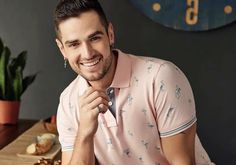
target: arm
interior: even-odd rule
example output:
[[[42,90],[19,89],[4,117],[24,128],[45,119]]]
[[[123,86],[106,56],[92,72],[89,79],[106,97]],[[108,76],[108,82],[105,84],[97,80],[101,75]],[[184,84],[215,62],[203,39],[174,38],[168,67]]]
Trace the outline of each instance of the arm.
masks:
[[[68,165],[70,160],[72,156],[73,151],[63,151],[62,154],[62,159],[61,157],[62,161],[62,165]]]
[[[164,154],[167,159],[171,165],[195,165],[195,143],[196,127],[196,123],[186,130],[176,135],[164,138],[161,139],[162,146]]]
[[[77,138],[75,144],[74,151],[70,151],[62,152],[62,165],[85,165],[83,164],[90,165],[94,165],[95,163],[95,159],[93,147],[93,139],[85,138]],[[81,149],[82,147],[82,151]]]
[[[104,91],[102,91],[94,90],[91,86],[79,99],[79,103],[78,107],[79,113],[79,126],[76,139],[75,142],[74,149],[73,151],[65,152],[62,153],[62,164],[65,165],[95,165],[94,146],[94,141],[93,139],[98,127],[98,116],[100,112],[98,110],[98,106],[100,107],[99,109],[103,111],[101,112],[103,113],[107,110],[108,106],[108,98]]]

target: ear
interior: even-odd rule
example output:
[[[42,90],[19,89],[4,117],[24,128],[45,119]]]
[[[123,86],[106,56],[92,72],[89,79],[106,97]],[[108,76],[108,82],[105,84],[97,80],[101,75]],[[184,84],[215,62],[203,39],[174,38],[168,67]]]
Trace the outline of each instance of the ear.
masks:
[[[113,27],[112,23],[109,23],[108,28],[108,34],[110,45],[113,45],[115,41],[115,39]]]
[[[66,54],[64,48],[64,47],[61,41],[57,38],[55,40],[58,47],[60,51],[64,57],[66,60],[67,58]]]

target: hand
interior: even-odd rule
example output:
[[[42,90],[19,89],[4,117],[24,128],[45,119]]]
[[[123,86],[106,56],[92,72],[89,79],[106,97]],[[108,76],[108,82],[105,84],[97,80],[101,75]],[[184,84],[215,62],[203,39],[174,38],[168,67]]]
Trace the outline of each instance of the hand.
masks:
[[[103,113],[105,113],[106,112],[108,108],[108,104],[109,100],[107,95],[105,91],[97,90],[96,90],[91,87],[89,87],[85,93],[85,94],[79,97],[79,130],[78,135],[84,137],[88,137],[92,138],[96,132],[97,131],[98,123],[98,116],[100,112]]]

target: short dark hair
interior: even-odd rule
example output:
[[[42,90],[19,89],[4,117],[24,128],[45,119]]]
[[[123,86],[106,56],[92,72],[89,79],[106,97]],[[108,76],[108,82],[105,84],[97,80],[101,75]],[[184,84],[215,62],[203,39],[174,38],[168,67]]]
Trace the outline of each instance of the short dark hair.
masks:
[[[54,12],[54,24],[57,37],[59,37],[59,24],[69,18],[73,17],[77,17],[81,14],[88,11],[94,10],[99,16],[101,22],[107,31],[108,27],[108,22],[105,14],[98,0],[60,0],[56,7],[55,11]]]

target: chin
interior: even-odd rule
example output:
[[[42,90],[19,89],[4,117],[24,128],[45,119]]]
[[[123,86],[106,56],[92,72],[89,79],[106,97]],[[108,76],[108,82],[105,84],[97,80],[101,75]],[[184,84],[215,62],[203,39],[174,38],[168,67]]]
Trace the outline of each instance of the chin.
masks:
[[[102,79],[105,75],[103,74],[92,75],[88,75],[80,74],[82,77],[88,81],[97,81]]]

